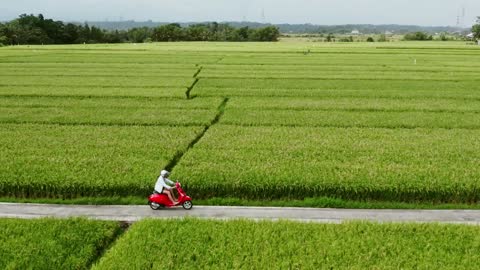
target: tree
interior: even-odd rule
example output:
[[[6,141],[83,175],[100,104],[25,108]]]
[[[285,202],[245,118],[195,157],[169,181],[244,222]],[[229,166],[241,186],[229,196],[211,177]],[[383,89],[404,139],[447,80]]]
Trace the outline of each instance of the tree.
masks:
[[[477,24],[473,26],[472,29],[472,33],[474,34],[474,38],[478,40],[479,38],[480,40],[480,24]],[[479,19],[480,21],[480,16]]]
[[[90,43],[90,27],[87,22],[85,25],[79,27],[79,32],[78,30],[79,37],[77,41],[79,42],[77,43]]]
[[[144,27],[140,28],[134,28],[128,31],[127,36],[128,40],[135,43],[141,43],[145,42],[146,39],[151,37],[150,29],[147,27]]]
[[[339,42],[353,42],[353,37],[351,36],[347,37],[344,37],[339,39]]]
[[[102,30],[101,29],[94,26],[92,26],[90,30],[90,38],[92,43],[100,43],[104,42],[104,34]]]
[[[174,23],[176,24],[171,24],[163,25],[154,29],[153,32],[153,40],[156,41],[181,41],[184,36],[182,27],[178,24]]]
[[[117,30],[113,31],[106,31],[104,34],[104,42],[109,43],[121,43],[127,40],[127,33],[124,31],[120,31]],[[149,38],[152,39],[149,36],[147,39]],[[146,40],[143,41],[146,42]]]
[[[387,42],[387,38],[386,34],[380,34],[379,39],[378,37],[378,42]]]
[[[7,42],[7,38],[4,34],[4,30],[5,26],[1,23],[0,24],[0,46],[2,46],[6,44]]]
[[[229,24],[224,24],[212,23],[210,28],[211,34],[210,40],[215,41],[231,41],[231,36],[232,36],[234,32],[234,28],[228,25]]]
[[[416,32],[412,33],[408,33],[404,36],[404,40],[411,41],[420,41],[433,40],[433,36],[430,35],[430,37],[427,33],[421,32]]]
[[[16,39],[17,35],[16,34],[16,29],[9,23],[7,24],[6,24],[1,28],[3,28],[0,33],[0,35],[2,35],[6,38],[6,42],[2,42],[6,45],[12,45],[17,44]]]
[[[277,27],[273,26],[267,26],[269,27],[260,28],[255,30],[252,37],[250,37],[250,40],[255,41],[278,41],[278,39],[280,35],[279,29]]]
[[[63,31],[63,38],[62,36],[63,43],[69,44],[78,43],[80,42],[76,41],[79,39],[79,28],[77,25],[70,23],[66,25],[65,24]]]
[[[368,37],[367,40],[367,42],[374,42],[374,39],[372,37]]]
[[[188,41],[207,41],[209,38],[210,33],[209,30],[208,26],[204,24],[197,24],[195,25],[191,25],[186,31],[186,37]]]
[[[232,35],[232,41],[248,41],[249,37],[249,33],[250,31],[249,27],[242,27],[237,29],[236,29]]]
[[[6,36],[0,35],[0,47],[5,45],[6,43],[7,45],[8,40]]]
[[[254,29],[248,27],[244,27],[236,29],[228,24],[223,24],[214,22],[210,23],[193,25],[183,28],[178,24],[169,24],[154,28],[147,27],[133,28],[129,30],[105,30],[97,26],[85,24],[81,25],[71,23],[65,24],[61,21],[55,21],[51,19],[46,19],[42,14],[36,15],[21,14],[18,18],[6,23],[0,23],[0,42],[5,45],[26,44],[57,44],[108,43],[133,42],[139,43],[147,41],[277,41],[280,35],[279,29],[274,26],[270,26]]]
[[[14,20],[9,23],[10,28],[13,32],[11,40],[13,44],[48,44],[52,43],[52,40],[42,28],[44,21],[43,15],[38,15],[38,16],[23,14],[19,16],[19,18]]]
[[[39,18],[41,15],[41,20],[39,21],[38,28],[42,29],[42,30],[48,37],[50,41],[50,43],[54,43],[59,44],[65,43],[63,39],[64,35],[64,26],[63,22],[59,21],[54,21],[50,19],[44,19],[42,15],[40,13]]]
[[[448,38],[446,33],[441,33],[439,39],[442,41],[448,41]]]
[[[334,41],[335,37],[332,33],[329,33],[326,38],[327,43],[328,42],[330,42]]]

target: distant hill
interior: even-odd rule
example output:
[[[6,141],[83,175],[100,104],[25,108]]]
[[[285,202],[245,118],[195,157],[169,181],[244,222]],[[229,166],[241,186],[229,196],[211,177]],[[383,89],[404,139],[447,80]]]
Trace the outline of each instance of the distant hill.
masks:
[[[324,33],[345,34],[350,33],[354,30],[358,30],[360,33],[369,34],[375,34],[389,32],[400,34],[419,31],[434,34],[432,33],[449,32],[448,33],[470,31],[467,29],[460,29],[456,27],[446,26],[427,26],[405,25],[397,25],[393,24],[383,25],[359,24],[335,25],[294,24],[274,24],[275,26],[279,27],[281,33],[295,33],[299,34],[303,33],[307,34],[320,33]],[[125,30],[142,27],[154,27],[167,24],[167,22],[155,22],[151,21],[138,22],[131,20],[129,21],[92,21],[87,23],[103,29],[112,30]],[[268,24],[253,22],[221,22],[226,23],[234,27],[243,27],[247,26],[251,28],[259,28],[271,25],[272,24]],[[192,22],[188,23],[180,23],[181,27],[207,22]]]

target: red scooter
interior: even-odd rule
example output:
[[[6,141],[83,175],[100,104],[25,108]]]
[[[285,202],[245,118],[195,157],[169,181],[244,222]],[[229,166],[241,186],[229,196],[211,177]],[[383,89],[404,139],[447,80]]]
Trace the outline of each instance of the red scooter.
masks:
[[[178,203],[176,204],[172,203],[171,201],[166,194],[160,194],[156,192],[149,196],[148,201],[148,203],[153,210],[158,210],[165,207],[169,208],[182,205],[184,209],[189,210],[193,207],[192,201],[191,199],[184,191],[181,187],[181,184],[178,182],[175,183],[175,188],[178,192]]]

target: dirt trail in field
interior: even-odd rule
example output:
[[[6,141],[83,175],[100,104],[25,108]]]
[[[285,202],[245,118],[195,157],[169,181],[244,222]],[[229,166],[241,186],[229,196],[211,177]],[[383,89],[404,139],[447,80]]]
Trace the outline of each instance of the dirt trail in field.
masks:
[[[0,203],[0,217],[23,218],[30,218],[53,217],[59,218],[80,217],[86,217],[94,219],[132,222],[147,218],[174,218],[191,217],[217,219],[233,219],[242,218],[259,220],[263,219],[270,220],[286,219],[306,222],[337,223],[352,220],[359,220],[381,222],[430,222],[472,224],[480,225],[480,210],[399,210],[329,209],[295,208],[255,207],[202,206],[194,206],[193,210],[187,211],[182,208],[166,209],[155,211],[150,209],[148,205],[142,206],[102,206],[68,205],[27,204],[5,203]]]

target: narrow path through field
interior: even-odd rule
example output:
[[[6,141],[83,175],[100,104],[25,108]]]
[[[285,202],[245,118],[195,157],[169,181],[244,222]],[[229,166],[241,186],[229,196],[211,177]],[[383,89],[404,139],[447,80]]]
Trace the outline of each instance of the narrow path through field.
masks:
[[[194,80],[195,79],[191,86],[188,87],[186,93],[186,98],[189,99],[193,98],[193,95],[192,97],[191,92],[197,83],[199,82],[200,78],[198,78],[198,76],[202,70],[204,66],[198,65],[198,69],[197,70],[193,76]]]
[[[217,219],[231,219],[242,218],[259,220],[260,219],[272,220],[285,219],[308,222],[335,223],[352,220],[359,220],[379,222],[430,222],[467,224],[480,225],[480,210],[366,210],[297,208],[249,207],[205,206],[195,206],[192,210],[188,211],[181,208],[166,209],[155,211],[150,209],[148,205],[118,206],[60,205],[32,204],[0,203],[0,217],[21,218],[28,219],[46,217],[66,218],[71,217],[86,217],[94,219],[132,222],[147,218],[174,218],[191,217]]]
[[[170,161],[165,167],[165,170],[172,171],[177,164],[187,152],[197,144],[211,127],[219,122],[220,118],[223,116],[225,108],[229,100],[230,99],[225,97],[221,103],[217,108],[217,113],[210,123],[209,125],[205,126],[204,130],[190,142],[186,150],[182,152],[178,152]],[[191,86],[187,90],[186,95],[187,99],[195,98],[190,94],[193,89],[200,79],[197,77],[203,69],[203,65],[197,64],[198,69],[192,77],[196,79]]]

